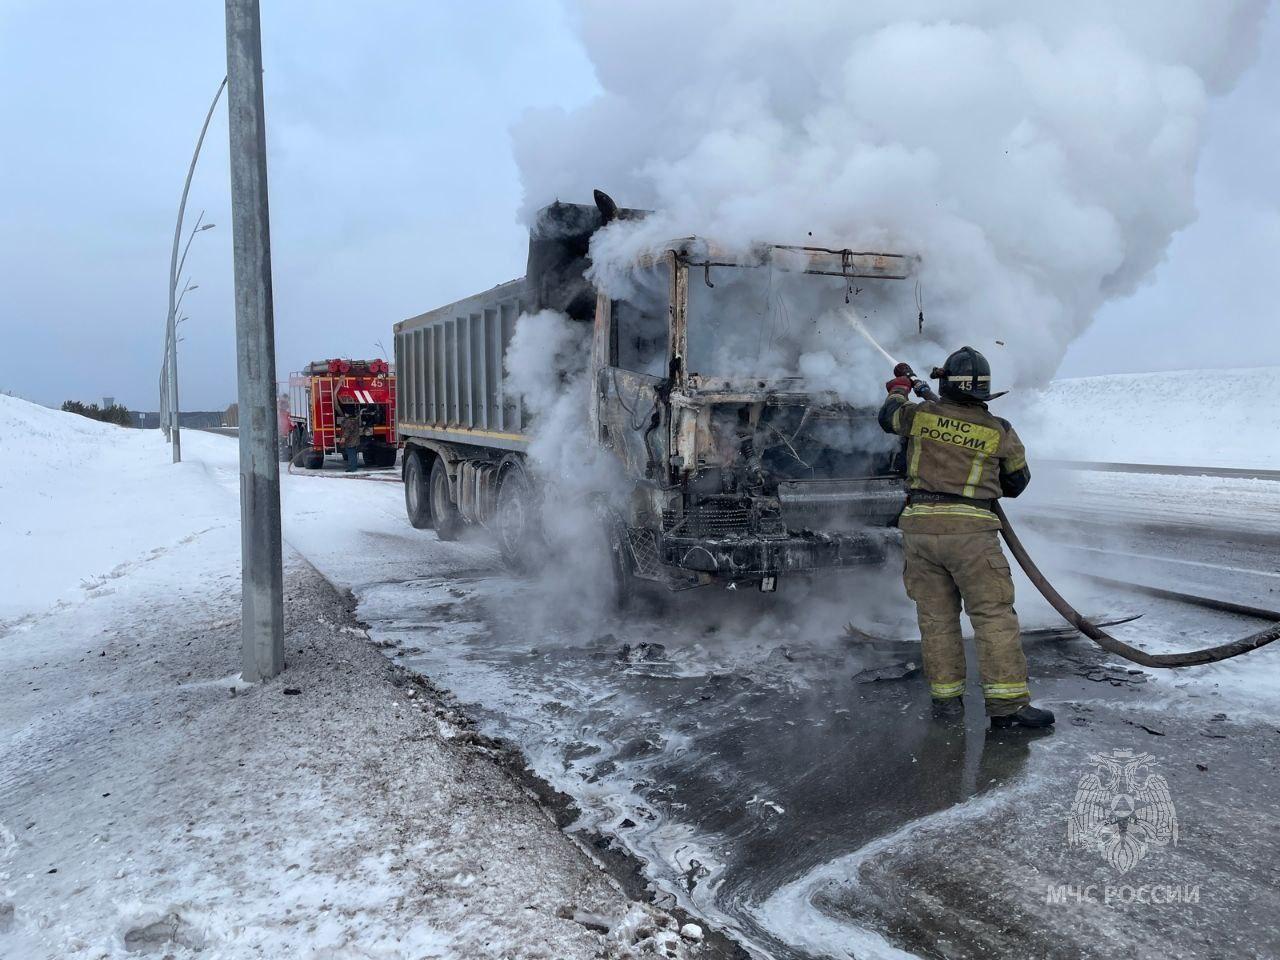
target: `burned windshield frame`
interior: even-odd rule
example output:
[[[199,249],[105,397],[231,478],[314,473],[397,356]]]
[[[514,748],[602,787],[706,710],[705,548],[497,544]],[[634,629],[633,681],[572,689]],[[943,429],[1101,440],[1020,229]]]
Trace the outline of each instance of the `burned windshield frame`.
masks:
[[[857,302],[859,312],[889,309],[895,298],[907,293],[905,288],[876,281],[907,279],[916,271],[918,257],[818,247],[759,245],[742,254],[727,255],[695,237],[674,253],[677,271],[678,344],[689,376],[795,381],[805,377],[798,367],[803,354],[826,352],[837,362],[858,349],[839,320],[840,308]],[[761,290],[743,305],[757,318],[755,344],[745,342],[750,332],[740,329],[743,306],[738,306],[738,326],[707,326],[707,304],[720,302],[716,310],[733,312],[735,308],[722,305],[748,277],[768,276]],[[740,339],[726,351],[716,345],[726,332]],[[711,329],[717,334],[707,341]]]
[[[669,365],[671,326],[671,271],[666,261],[639,267],[633,272],[631,290],[624,296],[610,300],[609,365],[633,372],[657,378],[665,377]]]
[[[781,269],[774,264],[740,265],[690,264],[685,315],[686,340],[685,361],[689,374],[713,377],[788,380],[801,379],[800,360],[805,353],[825,350],[841,362],[844,354],[856,348],[837,312],[846,304],[846,281],[844,277]]]

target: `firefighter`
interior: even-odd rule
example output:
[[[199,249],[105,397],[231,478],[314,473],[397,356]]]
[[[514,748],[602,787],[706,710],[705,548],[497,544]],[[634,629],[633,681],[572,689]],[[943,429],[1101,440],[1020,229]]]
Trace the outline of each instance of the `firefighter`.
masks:
[[[357,468],[357,460],[361,435],[361,424],[359,416],[354,412],[347,412],[341,422],[341,437],[343,452],[346,463],[346,472],[355,472]]]
[[[989,413],[986,402],[1003,394],[990,393],[990,363],[977,351],[967,345],[954,352],[933,376],[940,379],[940,398],[917,403],[908,402],[914,383],[903,364],[895,368],[895,378],[887,383],[888,396],[878,416],[883,430],[906,438],[908,501],[899,521],[905,555],[904,580],[908,595],[916,602],[924,668],[936,716],[944,718],[962,715],[966,668],[960,621],[962,605],[973,625],[986,710],[993,728],[1049,726],[1055,722],[1052,712],[1031,705],[1010,567],[998,540],[1000,522],[991,509],[996,498],[1019,496],[1031,480],[1023,446],[1010,423]]]

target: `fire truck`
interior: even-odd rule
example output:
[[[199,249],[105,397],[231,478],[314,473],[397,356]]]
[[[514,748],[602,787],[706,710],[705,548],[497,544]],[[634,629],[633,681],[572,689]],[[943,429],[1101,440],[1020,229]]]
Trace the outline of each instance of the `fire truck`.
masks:
[[[321,469],[327,454],[341,454],[342,420],[353,413],[359,418],[361,427],[360,454],[365,466],[388,467],[395,465],[398,442],[395,417],[396,381],[391,366],[382,359],[366,360],[330,359],[310,363],[302,371],[291,374],[289,381],[289,422],[285,452],[294,464],[309,469]]]

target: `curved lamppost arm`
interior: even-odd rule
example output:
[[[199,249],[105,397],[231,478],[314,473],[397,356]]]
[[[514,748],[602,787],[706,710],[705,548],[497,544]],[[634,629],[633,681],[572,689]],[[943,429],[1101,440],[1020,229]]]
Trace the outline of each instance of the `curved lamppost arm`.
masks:
[[[176,269],[172,276],[175,283],[177,279],[181,274],[184,266],[186,258],[195,235],[203,230],[213,228],[213,224],[203,225],[204,210],[202,210],[196,224],[193,228],[189,235]]]
[[[176,339],[174,328],[178,266],[178,253],[185,210],[190,185],[201,148],[214,111],[228,81],[224,76],[209,107],[196,144],[183,187],[172,245],[169,284],[169,308],[166,328],[169,353],[169,367],[168,371],[171,426],[170,436],[172,447],[173,462],[179,462],[181,458],[180,435],[178,425],[178,413],[179,409],[176,358]]]

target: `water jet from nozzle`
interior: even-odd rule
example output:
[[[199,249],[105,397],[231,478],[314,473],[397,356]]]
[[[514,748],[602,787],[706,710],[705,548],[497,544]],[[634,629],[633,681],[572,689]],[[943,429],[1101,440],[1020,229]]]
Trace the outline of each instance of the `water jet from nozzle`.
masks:
[[[844,316],[851,326],[865,338],[893,367],[894,376],[905,375],[911,379],[913,392],[918,396],[928,400],[936,400],[937,396],[925,381],[919,378],[908,364],[899,362],[883,348],[861,321],[852,311],[844,311]]]
[[[896,366],[898,361],[885,350],[866,328],[859,318],[851,311],[844,311],[845,318],[853,328],[863,336],[879,353],[885,357],[892,366]]]

